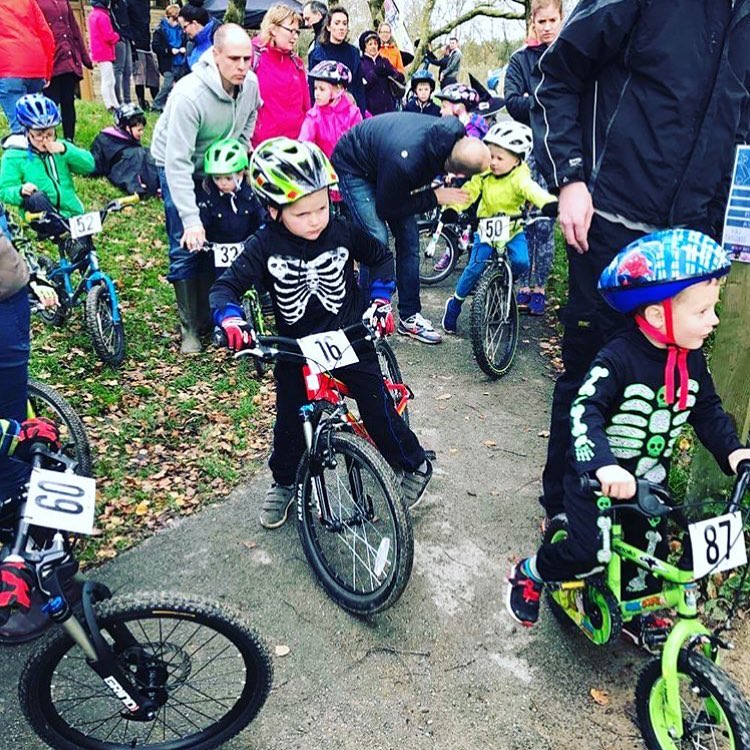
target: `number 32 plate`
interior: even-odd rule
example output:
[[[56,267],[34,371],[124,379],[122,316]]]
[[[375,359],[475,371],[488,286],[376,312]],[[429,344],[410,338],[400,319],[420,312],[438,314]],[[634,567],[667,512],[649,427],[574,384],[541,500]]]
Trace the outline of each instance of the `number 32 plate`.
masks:
[[[80,534],[89,534],[93,532],[95,517],[96,482],[93,478],[83,477],[73,474],[36,468],[32,471],[23,519],[33,525]]]
[[[747,564],[747,554],[743,529],[742,514],[738,511],[688,525],[693,555],[693,570],[696,580],[712,573],[729,570]]]
[[[230,267],[244,249],[243,243],[230,243],[218,244],[213,244],[214,258],[214,263],[215,267]]]

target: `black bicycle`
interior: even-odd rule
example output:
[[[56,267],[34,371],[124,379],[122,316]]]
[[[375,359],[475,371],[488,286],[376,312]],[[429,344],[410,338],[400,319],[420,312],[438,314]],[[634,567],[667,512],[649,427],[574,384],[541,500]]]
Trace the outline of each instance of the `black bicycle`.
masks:
[[[74,610],[66,596],[78,567],[74,552],[78,535],[85,526],[93,527],[95,511],[93,481],[71,473],[75,460],[37,443],[30,448],[34,468],[27,493],[20,506],[4,505],[0,522],[4,554],[20,555],[35,573],[36,587],[57,629],[34,650],[23,670],[18,688],[21,705],[29,724],[45,743],[61,750],[111,750],[136,747],[169,750],[207,750],[220,747],[252,721],[266,700],[272,683],[272,664],[267,651],[257,634],[232,610],[202,598],[171,593],[144,593],[113,596],[105,585],[88,579],[83,585],[80,606]]]

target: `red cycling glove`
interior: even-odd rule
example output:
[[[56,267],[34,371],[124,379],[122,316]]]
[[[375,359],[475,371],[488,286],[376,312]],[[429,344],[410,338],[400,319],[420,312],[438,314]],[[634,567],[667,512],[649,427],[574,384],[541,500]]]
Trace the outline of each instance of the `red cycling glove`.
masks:
[[[60,449],[60,437],[58,427],[49,419],[42,417],[36,417],[22,422],[20,432],[18,437],[19,447],[25,442],[29,445],[33,442],[42,442],[55,451]]]
[[[10,555],[0,566],[0,609],[7,608],[17,608],[23,613],[29,612],[31,605],[30,595],[34,584],[34,576],[32,571],[18,555]]]
[[[239,316],[225,318],[220,324],[226,335],[228,348],[233,351],[239,351],[254,348],[256,344],[255,331],[249,323]]]
[[[382,299],[377,299],[372,301],[370,306],[365,312],[363,316],[363,321],[369,326],[375,329],[379,336],[384,337],[395,333],[395,322],[393,317],[392,308],[390,301]]]

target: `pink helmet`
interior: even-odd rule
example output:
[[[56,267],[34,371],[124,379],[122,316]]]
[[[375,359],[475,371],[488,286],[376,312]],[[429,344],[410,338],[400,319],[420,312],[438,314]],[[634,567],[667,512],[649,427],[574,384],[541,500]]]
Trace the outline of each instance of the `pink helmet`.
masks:
[[[458,83],[449,85],[442,89],[440,93],[436,94],[435,98],[452,102],[464,104],[469,111],[473,111],[478,105],[480,101],[479,93],[473,88],[461,83]]]
[[[313,67],[308,74],[309,79],[324,81],[335,85],[337,84],[346,87],[351,83],[352,77],[351,71],[345,64],[332,60],[324,60]]]

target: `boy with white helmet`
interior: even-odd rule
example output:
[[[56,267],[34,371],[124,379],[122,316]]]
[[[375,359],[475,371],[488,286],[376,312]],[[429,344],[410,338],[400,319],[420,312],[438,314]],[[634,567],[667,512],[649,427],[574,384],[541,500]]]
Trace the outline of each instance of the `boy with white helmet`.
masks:
[[[533,181],[526,161],[532,149],[532,135],[529,127],[518,122],[503,122],[492,127],[484,139],[491,153],[490,169],[475,176],[461,188],[469,194],[470,198],[465,204],[449,207],[443,214],[443,221],[449,223],[457,221],[457,212],[462,211],[478,201],[477,218],[482,219],[502,214],[511,215],[519,214],[526,203],[530,202],[539,209],[556,202],[555,198]],[[463,302],[476,286],[493,251],[492,246],[479,240],[479,235],[475,234],[470,260],[458,281],[453,296],[446,301],[442,324],[445,333],[456,334],[457,322]],[[520,222],[513,222],[511,226],[511,237],[506,246],[514,277],[528,271],[529,260],[527,243]]]

